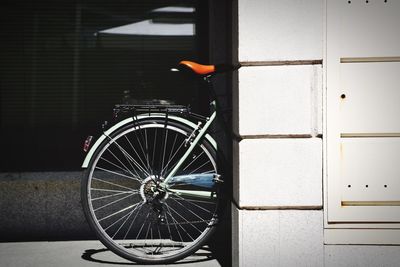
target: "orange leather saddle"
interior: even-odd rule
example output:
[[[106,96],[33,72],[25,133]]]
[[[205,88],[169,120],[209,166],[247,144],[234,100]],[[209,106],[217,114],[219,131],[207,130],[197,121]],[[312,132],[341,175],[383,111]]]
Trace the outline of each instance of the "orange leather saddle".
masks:
[[[201,75],[205,75],[214,73],[216,69],[215,66],[216,65],[203,65],[195,62],[189,61],[181,61],[179,64],[184,66],[190,69],[195,73]]]

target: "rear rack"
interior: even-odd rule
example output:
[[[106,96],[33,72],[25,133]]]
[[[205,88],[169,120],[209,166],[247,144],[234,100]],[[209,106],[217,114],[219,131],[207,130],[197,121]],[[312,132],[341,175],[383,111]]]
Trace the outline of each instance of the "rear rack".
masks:
[[[117,104],[114,108],[114,116],[117,117],[121,113],[131,113],[135,114],[140,113],[150,113],[148,114],[155,113],[189,113],[189,108],[185,106],[179,105],[144,105],[124,104]]]
[[[181,116],[191,117],[202,120],[206,120],[207,118],[201,115],[197,114],[191,112],[189,107],[181,105],[174,105],[166,104],[168,105],[158,104],[149,104],[145,105],[135,104],[116,104],[113,110],[114,118],[116,118],[122,114],[126,115],[135,116],[141,114],[148,114],[150,115],[154,113],[164,113],[168,115],[171,114],[178,114]]]

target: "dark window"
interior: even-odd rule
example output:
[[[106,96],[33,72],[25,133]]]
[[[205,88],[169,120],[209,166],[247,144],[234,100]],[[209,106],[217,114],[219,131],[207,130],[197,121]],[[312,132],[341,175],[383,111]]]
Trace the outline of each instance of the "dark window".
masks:
[[[78,170],[84,157],[82,150],[83,141],[88,134],[98,135],[103,121],[112,119],[112,105],[133,99],[167,99],[180,104],[191,104],[195,109],[202,104],[198,102],[200,94],[196,84],[183,79],[170,71],[182,58],[206,62],[208,51],[208,28],[207,1],[128,0],[47,1],[15,0],[0,2],[0,24],[2,36],[0,46],[1,129],[0,134],[1,156],[0,171]]]

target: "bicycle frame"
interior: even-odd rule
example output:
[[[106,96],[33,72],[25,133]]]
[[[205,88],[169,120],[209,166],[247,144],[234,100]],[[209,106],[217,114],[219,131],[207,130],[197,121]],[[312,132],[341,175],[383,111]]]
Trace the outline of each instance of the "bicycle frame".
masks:
[[[171,191],[179,195],[183,195],[201,198],[212,198],[213,196],[209,191],[189,190],[185,190],[171,189],[169,188],[173,183],[170,182],[176,178],[178,178],[174,176],[179,169],[188,157],[194,148],[204,136],[212,123],[215,119],[217,114],[216,108],[216,104],[215,100],[211,102],[211,106],[215,109],[205,124],[191,143],[185,153],[179,161],[174,168],[167,176],[161,185],[167,191]],[[202,181],[202,186],[206,188],[211,188],[214,186],[215,176],[216,174],[203,175],[201,176],[195,174],[193,175],[188,175],[179,177],[179,182],[187,184],[199,184],[199,179],[201,183]],[[191,135],[187,138],[190,139]],[[195,129],[194,131],[199,130]]]
[[[174,168],[168,175],[165,179],[164,183],[168,183],[168,180],[175,175],[177,171],[181,166],[196,145],[204,135],[207,131],[210,126],[215,119],[217,114],[216,109],[209,118],[204,126],[199,132],[183,156]],[[215,101],[211,103],[214,108],[216,106]]]
[[[180,66],[187,67],[206,82],[212,99],[207,117],[191,112],[189,107],[167,103],[162,101],[133,101],[129,104],[115,105],[114,116],[121,118],[107,130],[103,128],[103,132],[91,148],[91,138],[86,139],[83,150],[88,153],[82,165],[86,170],[82,180],[81,193],[83,208],[87,220],[103,244],[115,253],[129,260],[145,263],[165,263],[178,260],[191,254],[205,242],[215,230],[223,208],[225,195],[220,172],[224,166],[219,164],[221,155],[217,151],[217,145],[210,132],[214,132],[213,124],[221,110],[210,79],[213,74],[225,70],[218,65],[201,65],[195,62],[181,61]],[[219,131],[219,122],[215,130]]]

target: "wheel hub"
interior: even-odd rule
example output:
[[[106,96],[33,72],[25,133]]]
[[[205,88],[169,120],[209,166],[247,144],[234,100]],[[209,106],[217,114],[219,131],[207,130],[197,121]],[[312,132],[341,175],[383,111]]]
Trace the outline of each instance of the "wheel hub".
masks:
[[[144,203],[151,203],[158,202],[157,204],[164,202],[167,198],[169,193],[165,191],[160,185],[161,183],[164,179],[162,177],[154,176],[156,175],[151,175],[142,181],[142,184],[140,188],[140,194],[142,198]]]

